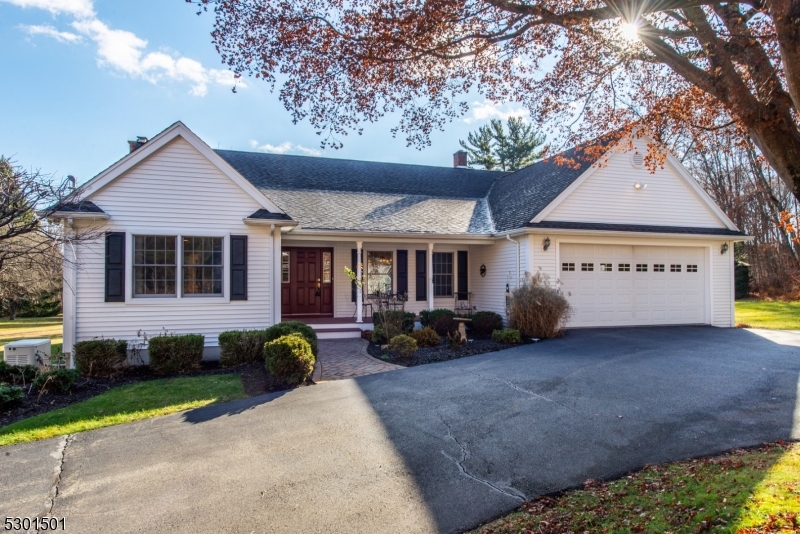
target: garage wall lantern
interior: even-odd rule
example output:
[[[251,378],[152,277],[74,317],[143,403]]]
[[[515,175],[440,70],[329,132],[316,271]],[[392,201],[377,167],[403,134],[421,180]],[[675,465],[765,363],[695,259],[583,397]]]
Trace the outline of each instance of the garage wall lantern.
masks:
[[[729,249],[729,247],[728,243],[723,243],[720,250],[720,252],[723,256]]]
[[[647,184],[643,184],[638,182],[633,185],[634,189],[639,190],[647,188]]]
[[[551,242],[550,238],[548,237],[546,237],[543,242],[543,250],[546,251],[549,249]]]

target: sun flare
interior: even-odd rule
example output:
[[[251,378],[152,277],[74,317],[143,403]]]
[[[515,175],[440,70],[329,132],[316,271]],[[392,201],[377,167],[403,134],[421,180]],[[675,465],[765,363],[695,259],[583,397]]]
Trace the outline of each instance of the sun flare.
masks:
[[[622,24],[621,33],[624,38],[629,41],[633,41],[638,39],[638,26],[635,24],[626,22]]]

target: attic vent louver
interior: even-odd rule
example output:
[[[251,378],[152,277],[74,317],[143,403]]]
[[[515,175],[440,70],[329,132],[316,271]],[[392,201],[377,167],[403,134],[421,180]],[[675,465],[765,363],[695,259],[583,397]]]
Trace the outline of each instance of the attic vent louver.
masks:
[[[642,168],[644,165],[644,155],[638,152],[634,152],[631,156],[631,163],[633,167],[638,168]]]

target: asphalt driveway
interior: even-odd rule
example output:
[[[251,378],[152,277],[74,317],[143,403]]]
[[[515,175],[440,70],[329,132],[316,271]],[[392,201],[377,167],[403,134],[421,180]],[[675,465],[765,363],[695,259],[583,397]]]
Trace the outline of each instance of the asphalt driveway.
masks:
[[[800,438],[800,410],[797,399],[800,370],[800,333],[762,332],[704,327],[574,330],[562,339],[454,361],[335,382],[45,441],[0,448],[0,516],[34,516],[48,510],[55,517],[65,516],[68,532],[460,532],[508,511],[535,495],[575,486],[587,479],[614,477],[647,464],[703,455],[771,440]]]

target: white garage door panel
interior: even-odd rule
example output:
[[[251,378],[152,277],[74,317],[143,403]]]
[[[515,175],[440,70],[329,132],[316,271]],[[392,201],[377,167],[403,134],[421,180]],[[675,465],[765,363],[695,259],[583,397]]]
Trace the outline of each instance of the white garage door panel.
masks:
[[[706,286],[704,261],[705,253],[703,247],[663,247],[575,244],[560,244],[560,263],[574,264],[574,271],[565,271],[559,264],[559,275],[564,292],[575,311],[569,326],[599,326],[665,324],[695,324],[704,322]],[[601,264],[611,264],[611,270],[601,270]],[[689,265],[697,266],[696,273],[686,270]],[[672,265],[680,265],[680,272],[672,272]],[[646,266],[646,271],[637,270],[637,265]],[[663,266],[663,271],[655,271],[656,265]],[[629,266],[629,272],[620,267]]]

